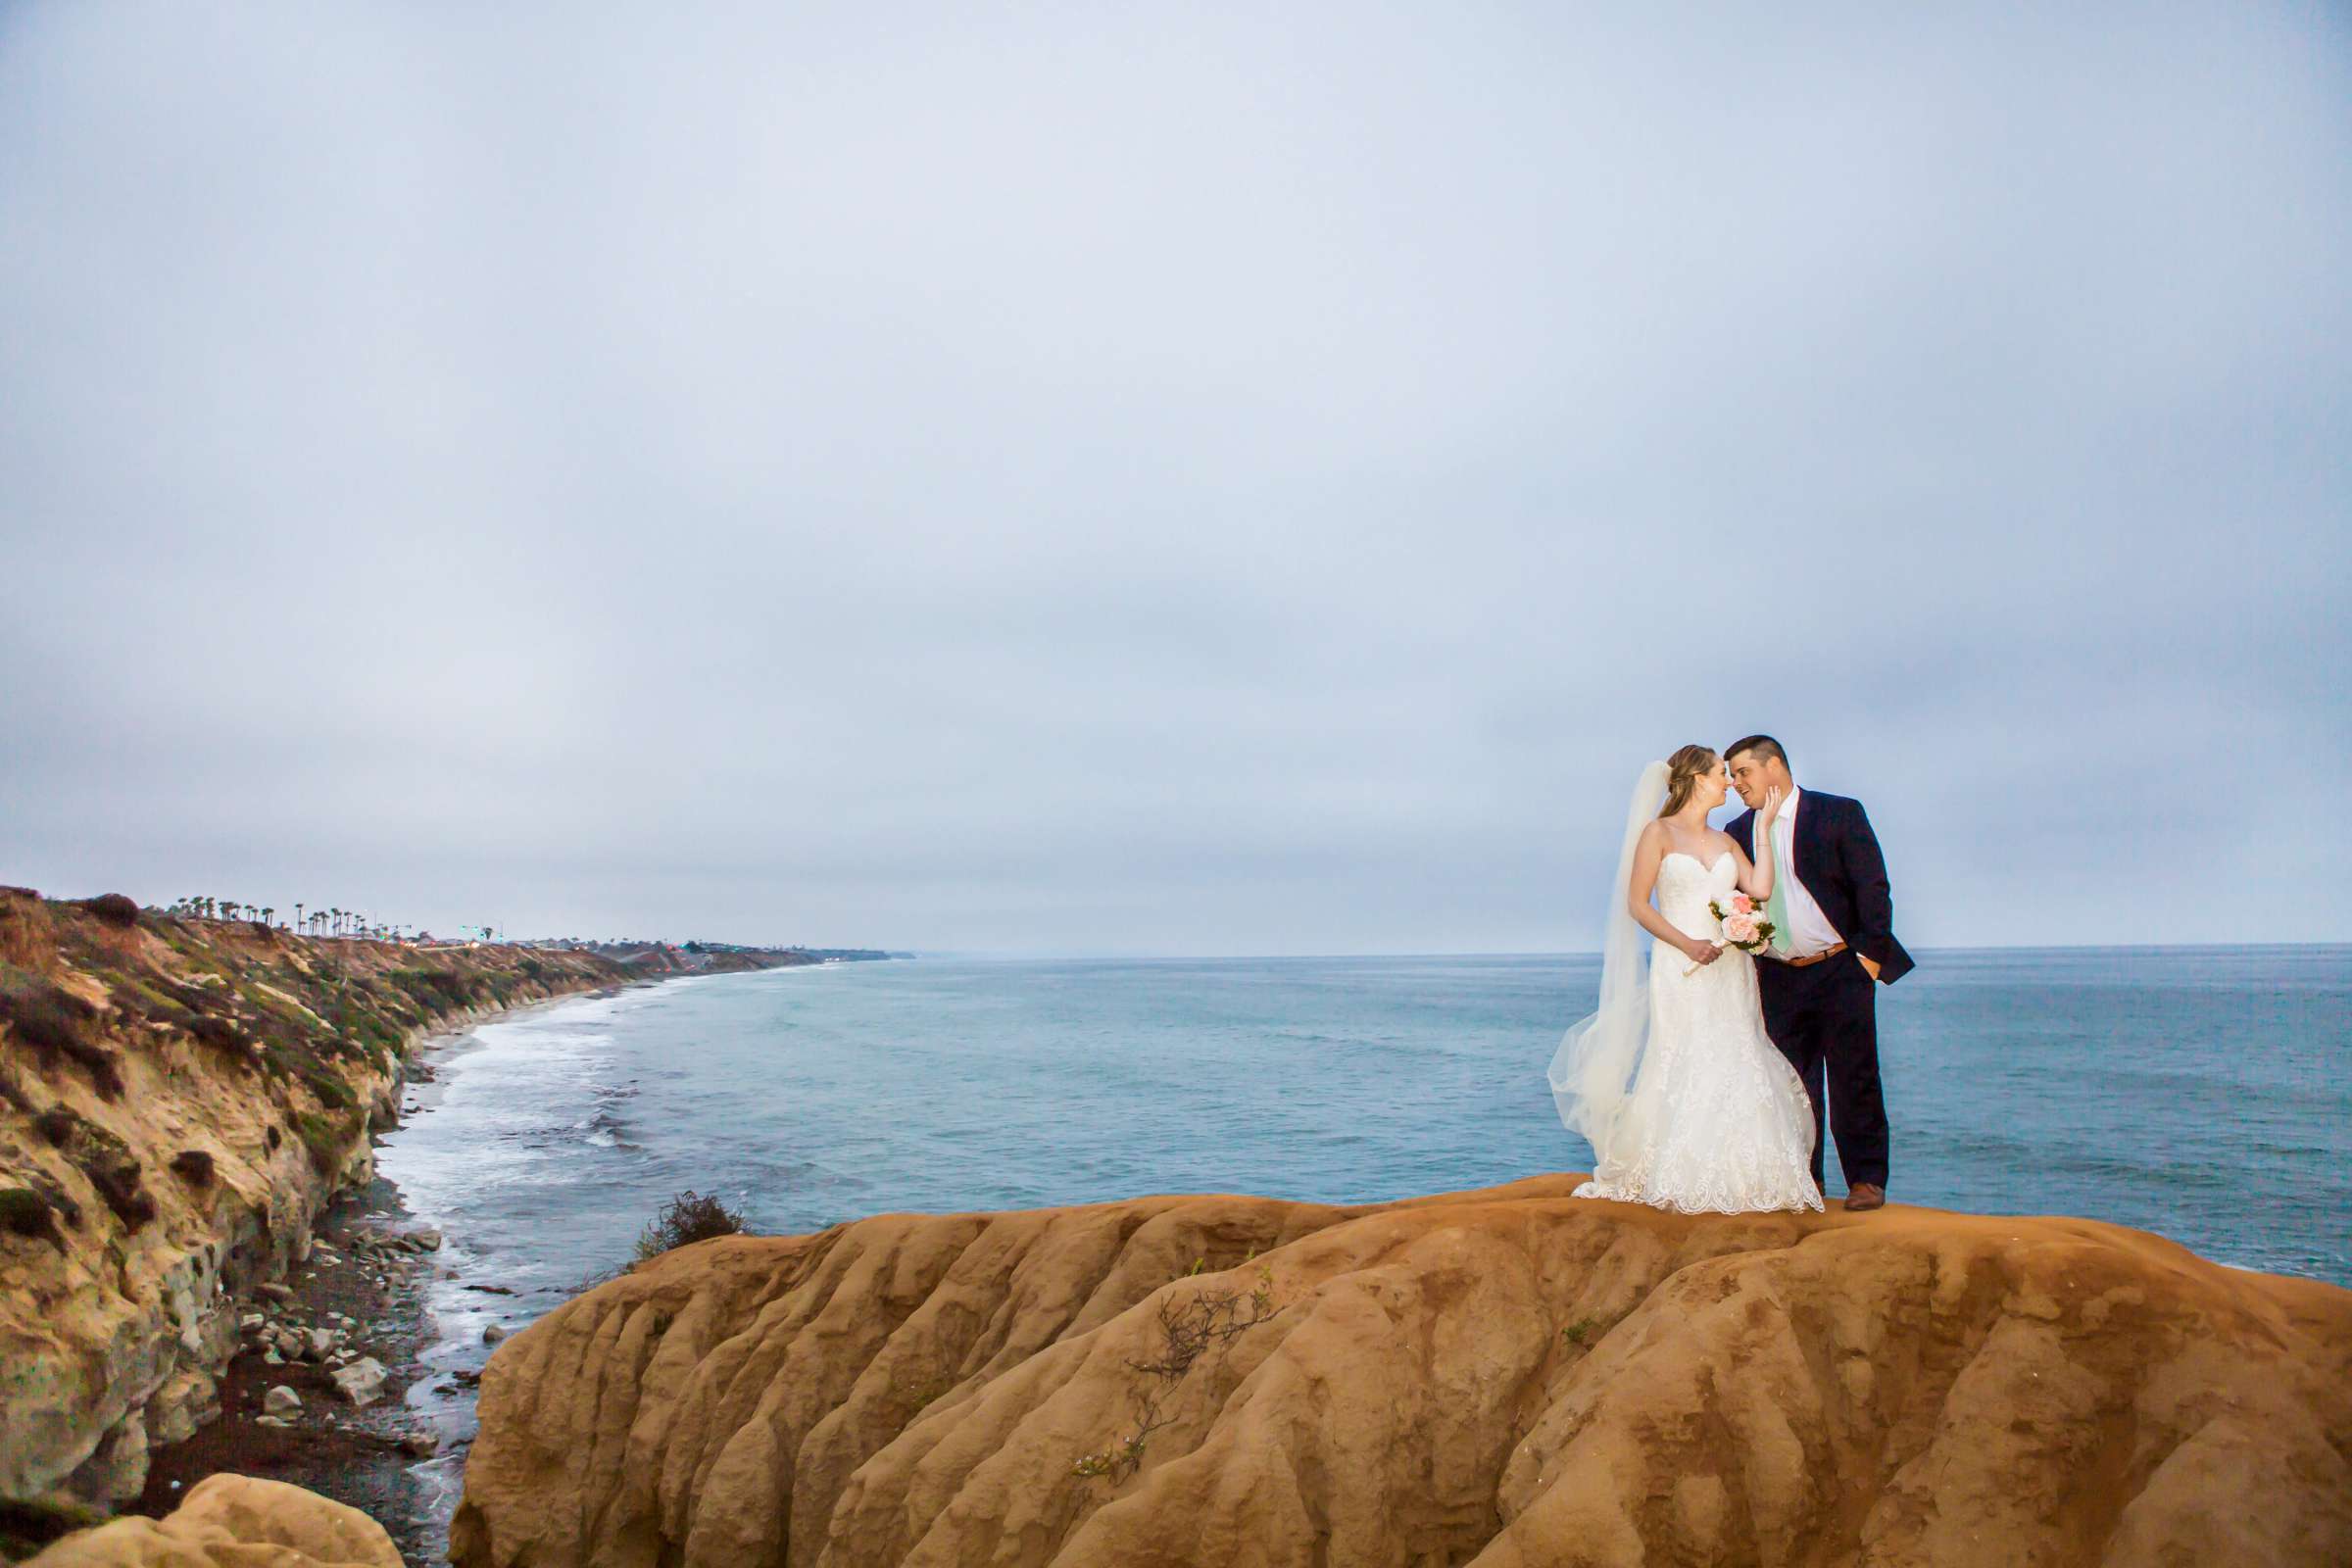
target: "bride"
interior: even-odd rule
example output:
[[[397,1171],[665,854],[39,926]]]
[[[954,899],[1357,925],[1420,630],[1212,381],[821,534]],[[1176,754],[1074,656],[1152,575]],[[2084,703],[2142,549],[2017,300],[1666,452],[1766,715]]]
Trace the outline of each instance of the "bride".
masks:
[[[1715,751],[1691,744],[1644,769],[1630,808],[1606,931],[1598,1010],[1568,1030],[1549,1067],[1548,1080],[1565,1125],[1589,1141],[1596,1156],[1593,1179],[1577,1187],[1575,1196],[1637,1201],[1687,1213],[1824,1208],[1811,1172],[1814,1120],[1799,1077],[1764,1032],[1753,958],[1725,943],[1709,905],[1744,891],[1761,906],[1772,891],[1773,858],[1754,865],[1730,836],[1706,822],[1730,790],[1729,770]],[[1781,808],[1777,789],[1758,810],[1760,840]]]

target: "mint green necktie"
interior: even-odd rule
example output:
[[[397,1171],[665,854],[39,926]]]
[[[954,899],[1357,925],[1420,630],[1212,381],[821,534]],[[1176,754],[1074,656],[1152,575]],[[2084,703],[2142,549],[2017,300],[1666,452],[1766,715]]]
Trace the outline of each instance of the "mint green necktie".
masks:
[[[1788,860],[1780,855],[1782,824],[1777,818],[1771,823],[1769,848],[1775,858],[1775,876],[1765,909],[1766,917],[1775,927],[1770,946],[1776,952],[1786,956],[1791,948],[1790,928],[1785,893],[1785,889],[1791,869]]]

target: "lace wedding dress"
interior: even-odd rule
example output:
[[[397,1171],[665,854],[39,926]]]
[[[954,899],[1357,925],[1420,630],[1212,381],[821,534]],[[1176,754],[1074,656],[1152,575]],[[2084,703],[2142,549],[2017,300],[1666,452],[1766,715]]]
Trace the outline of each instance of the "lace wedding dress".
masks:
[[[1737,1212],[1824,1208],[1809,1171],[1815,1127],[1801,1082],[1764,1031],[1753,957],[1734,948],[1694,971],[1687,955],[1642,931],[1624,910],[1633,843],[1663,792],[1661,763],[1654,794],[1646,772],[1630,818],[1604,961],[1600,1010],[1568,1031],[1547,1076],[1565,1123],[1592,1143],[1595,1157],[1593,1179],[1577,1187],[1575,1196],[1634,1201],[1685,1212]],[[1720,941],[1720,925],[1707,906],[1734,892],[1738,862],[1728,850],[1708,864],[1679,851],[1664,856],[1655,882],[1656,906],[1669,922],[1690,936]]]

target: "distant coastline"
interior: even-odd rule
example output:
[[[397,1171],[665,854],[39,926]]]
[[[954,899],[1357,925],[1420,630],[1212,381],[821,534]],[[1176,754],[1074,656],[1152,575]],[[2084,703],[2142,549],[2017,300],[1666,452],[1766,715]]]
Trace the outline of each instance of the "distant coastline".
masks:
[[[397,1124],[412,1063],[426,1044],[521,1006],[663,979],[866,960],[880,950],[754,948],[714,943],[531,943],[432,940],[376,926],[306,935],[275,919],[229,917],[230,906],[157,908],[116,894],[73,901],[0,887],[0,1358],[17,1371],[0,1391],[0,1549],[17,1556],[93,1511],[139,1504],[155,1477],[189,1480],[172,1445],[215,1455],[385,1453],[404,1464],[394,1375],[420,1327],[399,1296],[430,1250],[395,1241],[401,1210],[374,1174],[371,1136]],[[298,1409],[263,1408],[264,1395],[289,1386]]]

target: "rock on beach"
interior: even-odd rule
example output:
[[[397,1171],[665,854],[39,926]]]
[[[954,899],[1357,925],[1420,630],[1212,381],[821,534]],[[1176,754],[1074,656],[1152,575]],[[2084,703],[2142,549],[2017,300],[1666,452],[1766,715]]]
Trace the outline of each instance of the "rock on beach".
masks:
[[[161,1520],[129,1514],[58,1541],[28,1560],[40,1568],[402,1568],[402,1559],[387,1531],[364,1513],[290,1485],[222,1472],[195,1485],[179,1507]]]
[[[330,1376],[338,1392],[347,1401],[356,1406],[365,1407],[378,1398],[387,1376],[387,1370],[373,1356],[364,1356],[332,1371]]]

